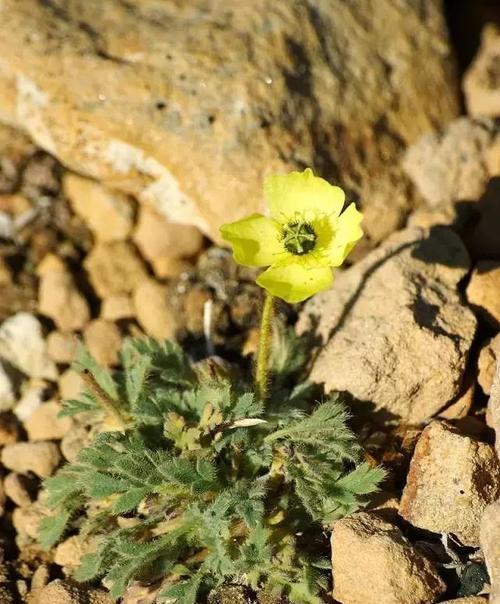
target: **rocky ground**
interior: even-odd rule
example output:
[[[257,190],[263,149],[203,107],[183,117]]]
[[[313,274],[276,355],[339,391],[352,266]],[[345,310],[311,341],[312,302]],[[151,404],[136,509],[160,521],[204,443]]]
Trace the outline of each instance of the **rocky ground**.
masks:
[[[127,336],[177,337],[195,358],[215,352],[248,367],[257,344],[256,323],[261,296],[252,271],[236,268],[227,251],[213,244],[219,224],[261,207],[260,185],[265,171],[309,165],[343,186],[364,209],[367,239],[356,251],[353,266],[338,274],[334,288],[298,308],[281,311],[302,332],[314,323],[323,340],[312,368],[312,378],[350,397],[354,425],[369,455],[389,470],[383,489],[368,509],[338,522],[332,529],[333,600],[344,604],[500,603],[500,263],[500,30],[487,25],[476,57],[459,82],[439,1],[404,3],[380,0],[367,11],[361,3],[337,3],[334,19],[329,1],[279,4],[260,0],[243,9],[236,0],[222,0],[207,14],[201,0],[182,8],[179,3],[63,0],[4,0],[0,7],[0,233],[0,523],[1,529],[0,604],[103,604],[111,601],[102,586],[77,586],[68,578],[86,547],[72,536],[48,553],[36,543],[38,524],[47,512],[39,495],[42,480],[75,456],[88,439],[87,427],[57,416],[63,399],[76,397],[83,383],[70,367],[78,341],[83,341],[100,364],[116,367],[120,344]],[[123,602],[130,604],[153,602],[154,592],[146,586],[132,585]],[[212,598],[215,604],[245,603],[247,597],[235,588]],[[466,110],[461,116],[459,87],[463,87]]]

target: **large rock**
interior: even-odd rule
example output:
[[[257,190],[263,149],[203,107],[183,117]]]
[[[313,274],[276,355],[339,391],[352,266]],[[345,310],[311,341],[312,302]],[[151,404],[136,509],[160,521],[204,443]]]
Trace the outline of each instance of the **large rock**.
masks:
[[[500,329],[500,262],[490,261],[484,261],[477,264],[472,275],[466,291],[468,301],[491,323],[494,328]]]
[[[46,378],[54,381],[57,376],[57,370],[55,365],[48,355],[46,345],[42,335],[41,325],[36,317],[28,313],[20,312],[5,320],[0,327],[0,357],[27,375],[34,378]]]
[[[419,422],[430,418],[460,393],[462,379],[476,324],[475,316],[462,302],[456,286],[467,272],[469,262],[467,253],[457,234],[446,228],[434,228],[430,232],[418,229],[408,229],[395,234],[382,246],[353,267],[339,274],[331,290],[317,296],[305,305],[298,323],[299,333],[311,326],[310,315],[318,316],[318,331],[325,343],[312,368],[311,377],[314,381],[324,382],[327,390],[347,391],[358,401],[372,403],[376,409],[411,422]]]
[[[485,509],[481,523],[480,538],[481,536],[481,546],[483,550],[488,571],[491,583],[490,604],[500,604],[500,499]]]
[[[410,544],[399,528],[372,512],[362,512],[335,522],[332,538],[332,566],[334,589],[333,598],[343,604],[427,604],[436,601],[439,595],[445,591],[445,585],[432,563]]]
[[[491,176],[487,159],[489,151],[500,136],[500,126],[491,120],[462,117],[452,122],[443,131],[436,133],[427,133],[408,149],[403,160],[403,168],[414,183],[429,207],[438,208],[460,201],[476,201],[484,192]]]
[[[366,202],[366,226],[372,239],[381,239],[401,222],[409,204],[407,187],[397,163],[403,149],[424,133],[458,115],[457,84],[440,0],[345,2],[330,0],[283,2],[261,0],[245,3],[240,0],[165,2],[106,0],[2,0],[0,22],[1,89],[0,120],[25,128],[38,144],[73,169],[140,197],[173,221],[192,224],[216,238],[219,225],[262,207],[262,180],[266,173],[306,164],[315,166],[325,175],[339,180]]]
[[[458,537],[462,543],[471,546],[479,546],[479,533],[481,518],[486,506],[495,501],[500,495],[500,463],[492,446],[460,434],[447,423],[435,421],[424,429],[416,446],[400,505],[399,514],[412,524],[420,528],[440,533],[452,533]]]

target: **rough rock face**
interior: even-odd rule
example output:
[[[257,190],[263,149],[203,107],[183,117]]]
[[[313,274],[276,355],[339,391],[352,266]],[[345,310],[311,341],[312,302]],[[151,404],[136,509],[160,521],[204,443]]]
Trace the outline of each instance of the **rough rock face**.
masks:
[[[310,326],[310,315],[319,316],[318,332],[326,342],[312,368],[311,377],[314,381],[324,382],[328,390],[347,391],[359,401],[372,403],[377,408],[411,422],[421,422],[431,417],[459,394],[468,352],[474,335],[476,321],[470,310],[464,306],[457,291],[457,284],[466,273],[469,262],[465,248],[456,234],[445,228],[434,228],[430,232],[417,229],[408,229],[395,234],[382,246],[353,267],[339,274],[332,289],[315,297],[305,307],[297,324],[300,333]]]
[[[500,493],[500,464],[491,445],[474,440],[458,433],[449,425],[443,422],[435,421],[425,428],[417,444],[411,463],[406,485],[402,495],[399,514],[415,526],[439,533],[454,533],[464,544],[474,546],[479,545],[479,530],[481,517],[486,506],[496,500]]]
[[[0,86],[4,92],[0,101],[0,120],[24,128],[36,142],[74,170],[139,197],[175,222],[191,223],[216,238],[220,224],[262,207],[261,188],[265,172],[312,164],[326,176],[338,180],[367,202],[365,223],[372,239],[379,240],[400,224],[409,205],[407,187],[397,163],[401,152],[420,135],[458,115],[456,80],[440,0],[344,2],[328,0],[286,2],[226,0],[163,1],[79,0],[2,0],[0,11]]]
[[[491,582],[490,604],[500,604],[500,519],[500,500],[490,505],[486,508],[482,518],[480,535],[481,539],[481,546],[483,550]]]
[[[469,284],[467,288],[467,297],[470,303],[477,308],[479,313],[483,315],[491,323],[494,328],[500,328],[500,262],[484,261],[477,264],[474,270]]]
[[[366,513],[362,512],[335,522],[332,538],[332,566],[334,587],[333,598],[344,604],[425,604],[436,601],[438,595],[444,592],[445,585],[430,561],[415,549],[396,526],[384,520],[375,513]]]
[[[430,208],[438,208],[459,201],[475,201],[482,195],[491,176],[487,159],[489,150],[500,137],[500,128],[493,121],[486,119],[474,119],[463,117],[452,122],[442,132],[426,134],[407,150],[403,162],[403,168],[414,183]]]
[[[491,24],[486,26],[482,34],[481,46],[477,56],[465,75],[463,85],[468,112],[473,115],[479,115],[495,117],[500,115],[500,27]]]

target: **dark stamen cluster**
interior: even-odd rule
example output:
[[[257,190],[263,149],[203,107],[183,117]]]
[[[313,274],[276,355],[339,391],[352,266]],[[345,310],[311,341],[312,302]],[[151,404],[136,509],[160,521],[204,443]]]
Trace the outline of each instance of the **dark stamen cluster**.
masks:
[[[310,252],[316,247],[317,235],[311,224],[307,222],[294,221],[283,227],[282,234],[282,238],[285,249],[289,252],[295,255],[303,255]]]

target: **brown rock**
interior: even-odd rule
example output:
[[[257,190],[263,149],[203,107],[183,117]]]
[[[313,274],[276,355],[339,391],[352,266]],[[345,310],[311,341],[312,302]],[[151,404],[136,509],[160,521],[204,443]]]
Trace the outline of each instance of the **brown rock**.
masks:
[[[13,512],[12,517],[12,522],[18,534],[17,538],[18,544],[20,547],[31,540],[37,540],[39,535],[40,522],[47,516],[47,509],[38,502],[35,502],[25,507],[16,507]]]
[[[447,420],[461,419],[466,417],[473,406],[476,389],[475,375],[466,374],[464,381],[464,386],[463,391],[459,397],[445,409],[438,414],[438,417]]]
[[[169,223],[164,217],[148,207],[144,206],[140,209],[138,223],[134,235],[134,241],[144,257],[152,264],[155,274],[159,277],[169,277],[173,274],[165,274],[166,270],[175,266],[169,261],[177,261],[194,256],[201,248],[203,241],[203,237],[198,229],[194,227]]]
[[[314,363],[311,373],[312,380],[324,383],[328,391],[347,391],[358,401],[374,404],[375,410],[416,423],[429,419],[460,394],[467,356],[475,331],[476,321],[472,313],[463,303],[457,286],[466,273],[469,261],[465,248],[455,233],[445,227],[430,230],[408,229],[395,234],[363,260],[347,270],[338,273],[332,289],[316,296],[306,304],[299,318],[297,328],[300,334],[310,328],[310,315],[319,317],[318,333],[326,343]]]
[[[174,222],[193,224],[216,239],[220,225],[262,208],[262,180],[266,173],[315,163],[320,156],[323,173],[340,174],[343,182],[367,203],[365,224],[371,239],[379,240],[402,221],[410,202],[398,161],[405,145],[416,140],[419,135],[456,116],[459,110],[455,72],[440,1],[426,0],[414,5],[386,0],[370,3],[345,3],[317,2],[312,10],[308,4],[260,0],[242,5],[241,0],[220,0],[212,5],[208,21],[205,2],[155,4],[153,12],[150,3],[107,0],[104,13],[101,0],[55,0],[55,6],[33,0],[3,0],[0,52],[2,59],[0,113],[4,122],[21,126],[41,146],[76,171],[138,196]]]
[[[93,287],[100,297],[105,298],[117,294],[132,292],[147,276],[144,265],[130,244],[120,241],[109,243],[98,243],[86,258],[84,264]]]
[[[54,256],[44,259],[38,271],[41,276],[39,287],[39,312],[44,315],[50,317],[61,331],[68,332],[80,330],[90,318],[89,304],[76,287],[72,276],[57,258],[57,262],[53,261]]]
[[[71,428],[72,424],[71,418],[67,417],[60,418],[59,415],[62,409],[61,404],[56,401],[49,401],[44,403],[29,416],[24,422],[24,427],[28,435],[29,441],[61,440]]]
[[[500,262],[490,261],[482,261],[477,264],[474,270],[470,281],[466,291],[467,298],[471,304],[478,308],[479,312],[495,327],[500,328]]]
[[[16,472],[23,473],[32,472],[41,478],[46,478],[51,475],[61,460],[59,449],[56,444],[49,442],[40,442],[34,443],[22,442],[5,446],[2,451],[1,456],[1,461],[5,467]]]
[[[3,484],[6,496],[12,500],[18,507],[28,507],[33,501],[32,493],[35,493],[35,483],[27,477],[11,471],[4,479]]]
[[[64,400],[77,399],[84,388],[84,383],[79,373],[71,369],[67,369],[61,376],[59,380],[59,390],[61,399]]]
[[[445,591],[445,585],[431,562],[412,546],[396,526],[384,520],[375,512],[362,512],[345,518],[335,523],[332,536],[332,565],[334,589],[333,598],[344,604],[426,604],[436,601],[437,597]]]
[[[485,507],[500,495],[500,464],[492,446],[459,434],[448,424],[444,422],[434,421],[424,429],[418,442],[412,459],[406,485],[403,491],[399,514],[413,525],[430,531],[455,534],[465,545],[476,546],[479,542],[479,525]]]
[[[109,321],[117,321],[123,319],[128,319],[134,316],[134,310],[132,301],[129,295],[125,294],[118,294],[104,299],[102,302],[101,311],[102,318]]]
[[[60,445],[61,451],[65,459],[70,463],[75,461],[77,456],[81,449],[89,444],[90,440],[90,436],[87,430],[82,426],[74,426],[63,438]]]
[[[116,365],[118,362],[118,353],[121,347],[122,341],[121,335],[119,330],[115,323],[101,319],[95,319],[86,326],[83,334],[83,338],[86,346],[91,354],[100,365],[107,366]]]
[[[72,333],[63,333],[59,331],[52,331],[47,338],[47,349],[49,357],[55,362],[58,363],[69,364],[73,362],[75,356],[78,340]]]
[[[0,357],[30,377],[54,380],[57,376],[57,370],[53,362],[48,356],[45,342],[43,338],[41,325],[37,318],[30,313],[20,312],[6,319],[0,327]]]
[[[73,583],[73,581],[56,579],[43,588],[39,594],[37,604],[114,604],[114,602],[107,592],[84,585]]]
[[[73,569],[79,566],[82,556],[96,550],[96,546],[95,539],[91,539],[86,541],[79,536],[74,536],[70,537],[57,545],[54,556],[54,562],[59,565],[69,569]]]
[[[490,600],[490,604],[500,604],[500,512],[500,499],[490,505],[485,510],[481,522],[480,539],[491,583]]]
[[[135,312],[138,322],[148,335],[160,340],[173,338],[177,327],[176,320],[169,302],[169,293],[167,288],[151,280],[145,280],[137,288],[134,293],[133,299],[135,307]]]
[[[500,27],[489,24],[483,30],[479,52],[464,76],[463,85],[468,112],[472,115],[488,116],[495,117],[500,115]]]
[[[70,173],[66,173],[63,179],[63,188],[74,212],[82,218],[94,234],[97,240],[105,242],[121,240],[125,240],[131,231],[133,222],[133,209],[129,199],[121,193],[109,189],[92,180]]]
[[[490,394],[496,367],[498,361],[500,361],[500,334],[498,334],[493,338],[488,340],[481,349],[478,361],[478,381],[484,393],[488,395]]]
[[[488,150],[493,144],[500,131],[499,126],[492,121],[485,119],[475,119],[464,117],[451,122],[441,133],[427,133],[407,150],[403,163],[404,170],[416,186],[430,208],[440,209],[457,201],[469,201],[478,200],[485,190],[489,179],[485,156]]]

